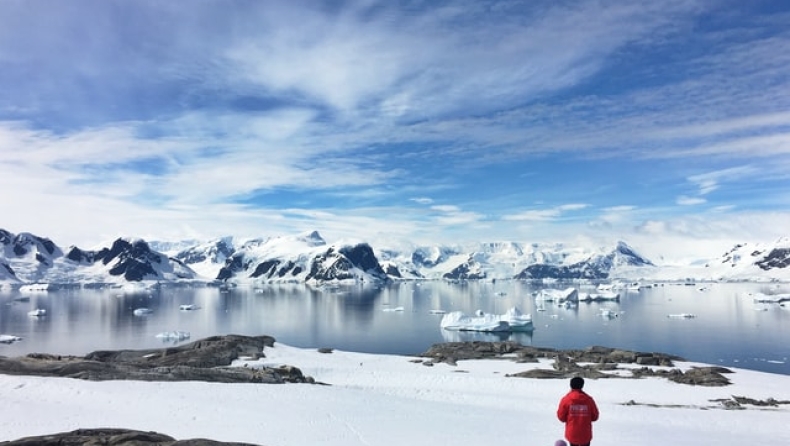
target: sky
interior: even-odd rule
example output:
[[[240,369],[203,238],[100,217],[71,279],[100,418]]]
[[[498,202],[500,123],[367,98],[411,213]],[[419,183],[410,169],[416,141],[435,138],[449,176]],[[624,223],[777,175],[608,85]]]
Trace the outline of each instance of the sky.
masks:
[[[357,238],[379,245],[400,243],[433,244],[485,241],[612,243],[622,239],[649,256],[720,255],[737,242],[768,242],[790,234],[790,3],[785,1],[687,0],[618,1],[494,0],[383,1],[363,0],[265,2],[232,0],[189,2],[74,0],[4,0],[0,10],[0,228],[48,237],[60,245],[89,247],[124,235],[157,240],[207,239],[221,236],[266,237],[318,230],[326,240]]]
[[[441,363],[429,368],[408,357],[365,354],[337,351],[327,354],[277,344],[263,352],[268,357],[247,364],[254,367],[288,364],[327,385],[293,384],[231,384],[192,382],[170,383],[123,381],[94,382],[74,379],[0,375],[0,395],[4,409],[0,417],[0,441],[86,428],[111,427],[161,432],[177,439],[205,438],[273,446],[333,445],[344,446],[528,444],[549,446],[562,437],[564,428],[555,415],[560,398],[569,390],[568,380],[519,378],[506,375],[537,368],[551,369],[551,361],[535,364],[501,360],[458,361],[457,367]],[[594,398],[601,414],[593,426],[593,445],[694,446],[702,445],[789,444],[790,438],[786,425],[788,404],[771,407],[743,405],[741,410],[724,410],[719,400],[732,400],[733,395],[760,400],[790,401],[790,376],[735,369],[727,375],[733,384],[725,387],[705,387],[676,384],[662,378],[586,380],[584,390]],[[676,363],[684,371],[698,363]]]

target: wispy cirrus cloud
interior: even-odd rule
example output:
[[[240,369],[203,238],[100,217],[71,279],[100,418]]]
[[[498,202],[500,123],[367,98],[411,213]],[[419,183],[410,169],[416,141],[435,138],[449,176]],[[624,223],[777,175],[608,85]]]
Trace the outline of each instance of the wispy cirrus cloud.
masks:
[[[706,203],[707,201],[706,199],[699,197],[691,197],[682,195],[677,198],[677,204],[681,206],[692,206]]]
[[[534,222],[549,221],[558,219],[570,212],[581,210],[587,208],[588,204],[567,204],[549,208],[529,210],[513,214],[503,216],[503,220],[512,221],[530,221]]]
[[[0,3],[0,182],[6,190],[25,190],[24,195],[3,197],[2,205],[47,209],[76,227],[82,224],[65,203],[75,203],[88,212],[136,216],[101,222],[156,233],[155,221],[178,221],[185,233],[221,231],[221,227],[282,231],[322,224],[336,233],[420,233],[435,239],[553,237],[584,232],[631,234],[644,222],[666,222],[665,228],[705,229],[704,223],[683,225],[690,214],[767,215],[788,202],[784,189],[790,169],[790,83],[786,75],[790,66],[790,10],[765,13],[750,3],[722,4],[691,0],[666,0],[644,3],[608,1],[448,1],[425,3],[350,1],[329,4],[301,1],[270,4],[208,1],[187,9],[172,3],[120,3],[80,0],[74,2]],[[13,216],[18,227],[40,223],[21,214]],[[529,206],[523,203],[572,203]]]

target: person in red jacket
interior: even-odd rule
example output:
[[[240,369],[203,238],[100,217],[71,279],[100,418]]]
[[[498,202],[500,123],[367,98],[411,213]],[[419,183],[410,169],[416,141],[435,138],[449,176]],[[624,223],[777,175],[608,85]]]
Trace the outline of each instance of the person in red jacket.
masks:
[[[565,436],[571,446],[589,446],[592,438],[592,422],[597,421],[599,417],[599,412],[594,399],[583,391],[584,381],[582,377],[575,377],[570,380],[571,389],[561,400],[557,412],[558,419],[565,424]]]

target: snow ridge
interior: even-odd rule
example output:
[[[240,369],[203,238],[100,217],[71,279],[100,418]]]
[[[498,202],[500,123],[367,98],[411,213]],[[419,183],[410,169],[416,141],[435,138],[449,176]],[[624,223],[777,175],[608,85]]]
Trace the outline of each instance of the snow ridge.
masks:
[[[64,250],[49,239],[28,233],[13,234],[0,228],[0,284],[12,287],[30,283],[71,284],[105,284],[154,281],[191,282],[281,283],[286,282],[321,284],[329,282],[378,283],[395,280],[485,280],[508,279],[531,280],[578,280],[603,281],[619,279],[672,280],[725,280],[790,281],[790,238],[784,237],[771,244],[738,244],[721,256],[704,264],[681,267],[655,264],[625,242],[620,240],[614,246],[593,248],[555,243],[484,242],[459,246],[419,246],[402,249],[377,249],[367,242],[341,241],[330,244],[316,231],[284,236],[241,240],[230,236],[204,241],[147,241],[133,237],[118,238],[108,246],[86,251],[72,245]]]

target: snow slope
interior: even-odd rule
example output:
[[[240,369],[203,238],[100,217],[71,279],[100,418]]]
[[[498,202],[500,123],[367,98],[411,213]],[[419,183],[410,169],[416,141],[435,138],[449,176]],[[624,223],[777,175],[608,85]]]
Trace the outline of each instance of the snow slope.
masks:
[[[293,365],[330,386],[301,384],[269,385],[199,383],[103,382],[0,375],[0,396],[4,409],[0,419],[0,441],[90,427],[119,427],[157,431],[179,438],[203,437],[218,440],[284,446],[322,445],[326,446],[465,445],[500,444],[551,445],[562,436],[563,426],[555,417],[556,405],[569,386],[566,380],[540,380],[505,376],[536,367],[550,367],[549,363],[521,364],[505,360],[460,361],[456,367],[440,363],[429,368],[410,357],[364,354],[338,351],[328,354],[276,344],[259,363]],[[595,425],[593,444],[606,445],[675,446],[769,444],[790,444],[790,432],[785,425],[790,416],[790,406],[760,407],[744,405],[741,410],[726,410],[716,400],[738,395],[758,399],[790,400],[790,377],[735,369],[732,386],[711,388],[682,385],[661,378],[588,380],[585,389],[597,400],[602,416]],[[686,368],[696,364],[682,363],[677,366]]]

